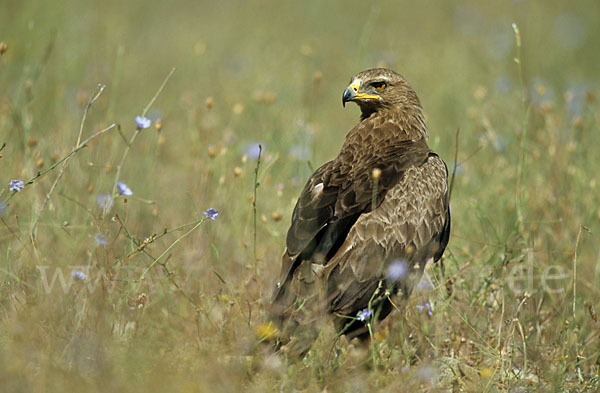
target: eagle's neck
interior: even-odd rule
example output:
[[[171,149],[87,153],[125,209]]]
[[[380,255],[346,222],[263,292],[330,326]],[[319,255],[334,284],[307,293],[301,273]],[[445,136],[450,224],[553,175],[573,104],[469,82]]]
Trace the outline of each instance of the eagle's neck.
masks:
[[[420,106],[415,106],[408,108],[401,108],[397,107],[389,108],[381,108],[377,110],[369,112],[362,111],[361,123],[370,123],[368,128],[373,128],[378,127],[387,122],[391,123],[397,126],[404,139],[411,139],[415,140],[428,138],[428,132]]]

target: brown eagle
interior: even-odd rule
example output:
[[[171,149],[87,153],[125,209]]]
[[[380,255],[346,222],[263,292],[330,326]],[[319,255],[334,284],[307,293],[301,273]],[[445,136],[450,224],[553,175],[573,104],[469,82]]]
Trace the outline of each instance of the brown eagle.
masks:
[[[318,168],[303,188],[293,212],[291,225],[288,231],[280,278],[276,285],[271,312],[281,329],[283,342],[291,338],[295,352],[304,353],[318,334],[318,322],[328,314],[332,316],[338,331],[351,337],[364,336],[367,331],[364,321],[367,317],[382,319],[392,311],[394,295],[406,299],[420,278],[427,262],[440,260],[448,242],[450,230],[450,218],[447,168],[441,158],[429,148],[426,141],[428,134],[418,97],[402,76],[389,69],[370,69],[357,74],[343,93],[342,103],[356,102],[361,110],[361,121],[349,132],[337,157]]]

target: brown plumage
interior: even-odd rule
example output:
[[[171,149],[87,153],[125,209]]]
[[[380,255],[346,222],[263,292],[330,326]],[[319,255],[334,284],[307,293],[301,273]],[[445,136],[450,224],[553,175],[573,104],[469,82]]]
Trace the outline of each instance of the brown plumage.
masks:
[[[450,221],[446,166],[436,153],[430,150],[426,142],[428,135],[418,97],[407,82],[395,72],[387,69],[372,69],[356,74],[343,95],[343,102],[352,101],[358,104],[362,113],[360,122],[349,132],[337,157],[321,166],[309,179],[298,199],[287,236],[280,277],[273,296],[272,315],[281,326],[283,342],[291,338],[299,354],[309,348],[317,333],[316,322],[331,313],[338,331],[353,336],[363,335],[366,331],[364,322],[354,320],[358,312],[370,306],[381,320],[393,309],[389,297],[398,294],[407,298],[421,276],[426,263],[431,260],[436,261],[441,257],[449,239]]]

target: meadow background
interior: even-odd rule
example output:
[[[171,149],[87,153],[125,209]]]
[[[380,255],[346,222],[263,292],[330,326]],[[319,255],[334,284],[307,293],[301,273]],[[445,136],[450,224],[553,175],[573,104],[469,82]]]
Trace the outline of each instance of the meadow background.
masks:
[[[598,150],[599,119],[600,5],[596,0],[475,2],[333,1],[288,2],[272,1],[6,1],[0,5],[0,174],[0,391],[5,392],[78,391],[82,392],[445,391],[598,391],[600,362],[600,286]],[[430,144],[456,172],[452,198],[452,236],[442,262],[432,266],[406,308],[376,327],[372,344],[322,339],[302,362],[274,354],[260,340],[273,334],[266,315],[295,198],[313,169],[336,155],[346,133],[360,118],[357,106],[341,107],[341,95],[352,74],[377,66],[387,66],[403,74],[420,96],[430,132]],[[135,117],[144,114],[153,121],[151,128],[136,131]],[[513,60],[519,55],[512,23],[519,25],[521,45],[520,65]],[[9,181],[19,179],[28,184],[19,192],[9,191]],[[119,195],[116,180],[126,183],[134,195]],[[148,106],[174,66],[175,70],[152,105]],[[202,214],[211,207],[220,212],[214,221]]]

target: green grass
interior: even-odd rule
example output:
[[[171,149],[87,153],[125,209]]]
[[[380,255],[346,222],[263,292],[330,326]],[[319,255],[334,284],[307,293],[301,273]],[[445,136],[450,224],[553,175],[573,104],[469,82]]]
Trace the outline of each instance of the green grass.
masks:
[[[597,391],[600,387],[600,288],[598,149],[599,117],[597,65],[600,61],[599,3],[591,0],[565,5],[559,1],[513,2],[505,4],[330,1],[326,2],[206,2],[108,1],[91,4],[66,1],[7,1],[0,12],[0,41],[8,46],[0,61],[0,199],[7,204],[0,216],[0,386],[2,391],[190,391],[436,391]],[[359,118],[358,107],[341,108],[341,95],[353,73],[382,64],[402,73],[422,98],[432,145],[452,168],[458,131],[458,166],[452,197],[453,231],[443,262],[428,267],[427,276],[434,288],[417,291],[403,310],[372,326],[374,341],[366,345],[341,339],[332,346],[332,328],[326,325],[312,352],[302,361],[286,360],[258,343],[258,334],[270,331],[264,324],[295,199],[312,170],[336,154],[346,133]],[[136,131],[134,118],[147,110],[153,121],[160,116],[162,127]],[[97,204],[98,194],[113,193],[115,206],[105,212]],[[34,180],[19,194],[7,190],[11,179]],[[243,155],[249,145],[261,142],[261,163]],[[135,194],[127,199],[114,193],[117,179],[126,183]],[[70,280],[74,268],[88,273],[85,281]],[[211,207],[220,211],[214,222],[201,214]],[[519,26],[521,47],[518,53],[512,23]],[[98,232],[106,237],[105,247],[94,241]],[[433,303],[431,315],[416,306]],[[152,101],[174,66],[175,72]],[[62,290],[60,272],[69,286]]]

